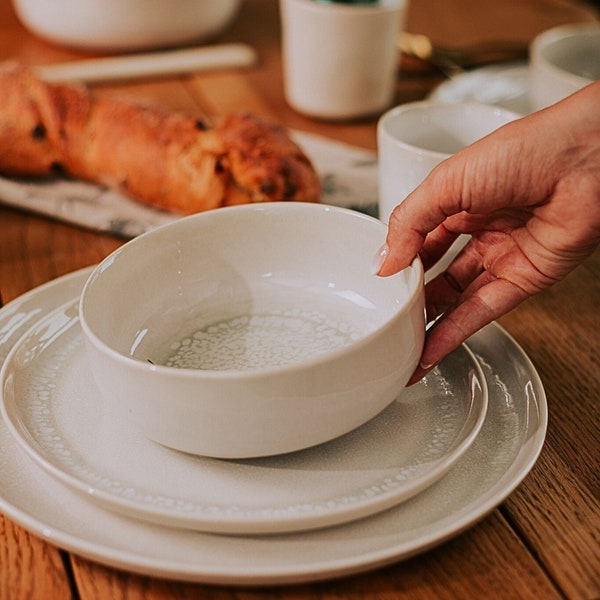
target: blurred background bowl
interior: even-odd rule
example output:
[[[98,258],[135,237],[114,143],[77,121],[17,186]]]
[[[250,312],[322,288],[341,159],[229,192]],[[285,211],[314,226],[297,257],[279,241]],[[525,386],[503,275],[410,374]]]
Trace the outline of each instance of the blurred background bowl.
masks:
[[[533,110],[538,110],[554,104],[594,81],[600,78],[600,24],[596,23],[577,24],[560,26],[541,33],[533,41],[530,48],[530,72],[531,82],[530,97]]]
[[[212,38],[225,30],[237,14],[242,0],[13,0],[15,11],[25,26],[37,35],[54,43],[75,48],[103,51],[132,51],[175,46],[203,42]]]

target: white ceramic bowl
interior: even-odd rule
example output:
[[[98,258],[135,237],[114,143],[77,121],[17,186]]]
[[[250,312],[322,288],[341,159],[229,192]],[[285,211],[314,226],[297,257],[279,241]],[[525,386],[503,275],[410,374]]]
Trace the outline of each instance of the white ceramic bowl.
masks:
[[[15,11],[24,25],[36,34],[52,42],[78,48],[112,51],[137,50],[173,46],[205,41],[223,31],[236,15],[242,0],[13,0]]]
[[[554,104],[594,81],[600,78],[600,23],[586,23],[560,26],[543,32],[534,39],[530,48],[530,97],[532,108],[538,110]]]
[[[149,438],[174,449],[213,457],[234,458],[279,454],[315,445],[346,433],[375,416],[398,396],[417,364],[425,337],[423,267],[417,258],[408,269],[387,279],[371,274],[372,258],[385,239],[386,227],[381,222],[356,212],[324,205],[283,202],[218,209],[185,218],[134,239],[106,258],[94,271],[85,285],[80,302],[80,316],[92,370],[105,400],[113,403]]]

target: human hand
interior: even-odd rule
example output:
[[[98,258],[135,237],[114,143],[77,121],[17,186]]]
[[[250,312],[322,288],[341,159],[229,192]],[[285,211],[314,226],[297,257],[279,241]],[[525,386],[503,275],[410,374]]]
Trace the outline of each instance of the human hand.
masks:
[[[424,182],[395,209],[391,216],[386,244],[379,254],[379,276],[390,275],[408,266],[418,252],[426,269],[436,263],[461,233],[471,234],[471,239],[446,270],[426,285],[426,303],[428,320],[438,319],[428,331],[420,364],[409,383],[416,382],[444,357],[479,329],[507,312],[524,300],[562,279],[600,244],[600,81],[550,108],[510,123],[448,159],[435,168]]]

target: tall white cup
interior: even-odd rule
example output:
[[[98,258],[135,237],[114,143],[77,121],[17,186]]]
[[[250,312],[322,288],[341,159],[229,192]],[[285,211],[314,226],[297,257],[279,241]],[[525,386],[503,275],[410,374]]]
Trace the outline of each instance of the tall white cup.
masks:
[[[419,101],[398,106],[385,113],[379,120],[377,129],[379,196],[379,219],[387,223],[394,208],[421,183],[435,166],[463,148],[520,116],[507,110],[490,105],[476,103],[450,104],[428,101]]]
[[[355,3],[349,4],[311,0],[280,0],[285,98],[295,110],[313,117],[331,120],[352,119],[376,114],[388,108],[393,103],[398,62],[397,37],[402,25],[407,0],[380,0],[376,3]]]

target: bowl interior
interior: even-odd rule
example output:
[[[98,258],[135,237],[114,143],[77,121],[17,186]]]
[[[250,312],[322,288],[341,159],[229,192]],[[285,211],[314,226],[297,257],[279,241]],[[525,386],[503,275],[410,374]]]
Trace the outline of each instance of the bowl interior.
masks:
[[[94,336],[122,355],[161,365],[217,371],[261,369],[306,361],[325,352],[335,351],[376,330],[401,312],[421,287],[422,271],[420,263],[391,278],[378,278],[371,273],[371,259],[385,239],[386,227],[378,221],[354,212],[320,205],[277,203],[267,205],[227,208],[189,217],[129,242],[106,259],[91,276],[82,295],[82,315]]]
[[[541,51],[542,58],[559,69],[576,76],[592,81],[600,78],[600,28],[590,30],[574,31],[563,36],[558,36],[542,46]]]
[[[392,138],[398,144],[410,146],[424,151],[452,155],[518,116],[497,107],[474,103],[466,103],[462,104],[429,102],[414,102],[392,109],[382,118],[380,126],[384,133]]]

